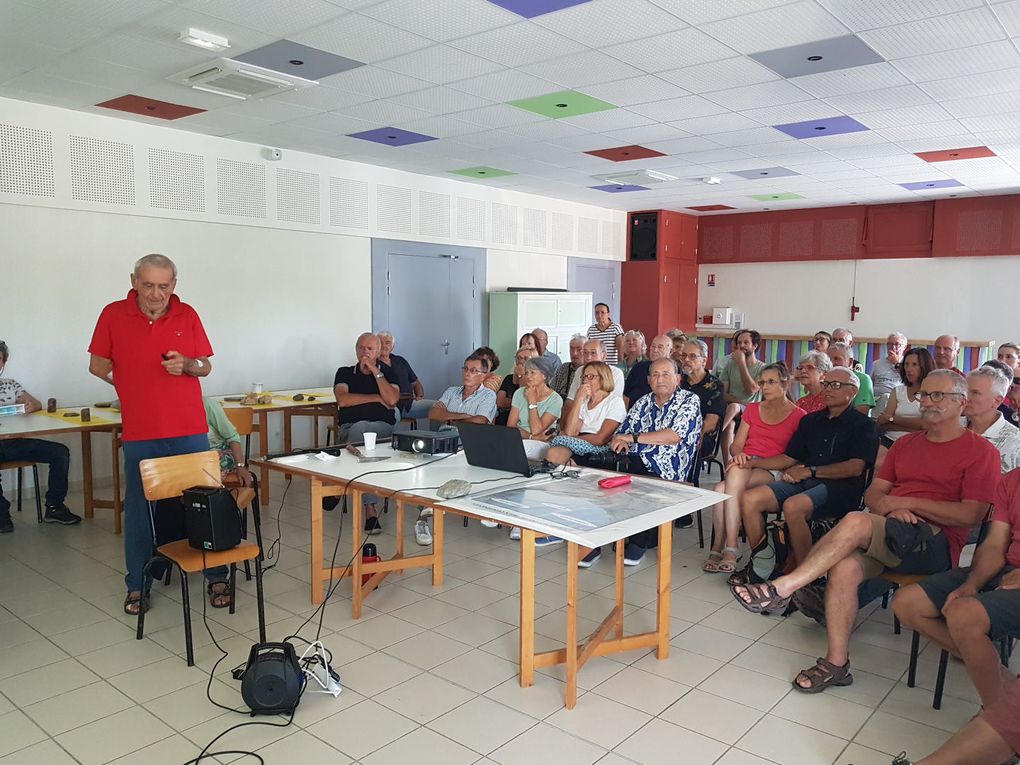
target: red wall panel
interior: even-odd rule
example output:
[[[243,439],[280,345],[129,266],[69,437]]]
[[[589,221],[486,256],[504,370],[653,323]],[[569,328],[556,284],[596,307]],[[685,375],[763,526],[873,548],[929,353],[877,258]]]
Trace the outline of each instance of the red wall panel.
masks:
[[[1020,255],[1020,195],[1005,196],[939,200],[935,202],[935,213],[932,255],[938,257]]]
[[[930,257],[932,248],[934,202],[876,205],[868,206],[861,257],[875,259],[883,258]]]
[[[866,211],[863,207],[847,206],[843,207],[738,214],[721,216],[704,217],[699,220],[699,244],[698,259],[700,263],[754,262],[852,259],[860,257]]]

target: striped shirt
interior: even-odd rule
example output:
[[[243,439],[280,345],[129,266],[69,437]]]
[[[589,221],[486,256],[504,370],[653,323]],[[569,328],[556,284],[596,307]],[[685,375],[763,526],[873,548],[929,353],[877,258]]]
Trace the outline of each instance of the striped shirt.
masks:
[[[590,340],[601,340],[605,349],[605,362],[611,366],[618,364],[619,359],[616,342],[616,337],[624,334],[623,330],[618,323],[612,322],[604,331],[599,329],[598,325],[594,324],[589,327],[587,331],[587,338]]]

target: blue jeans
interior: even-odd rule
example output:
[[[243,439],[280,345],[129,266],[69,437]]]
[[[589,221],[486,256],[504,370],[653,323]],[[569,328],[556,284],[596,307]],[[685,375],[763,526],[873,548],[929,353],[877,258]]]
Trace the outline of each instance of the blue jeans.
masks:
[[[123,529],[127,573],[125,579],[128,592],[143,591],[142,570],[154,552],[154,527],[148,503],[144,496],[139,466],[141,460],[207,451],[209,446],[207,433],[188,436],[138,441],[127,441],[123,442],[125,485],[124,518]],[[227,572],[225,566],[205,571],[208,580],[222,580]]]
[[[45,498],[47,507],[58,506],[64,502],[68,491],[69,451],[63,444],[39,439],[9,439],[0,441],[0,461],[27,460],[49,464],[48,485]],[[0,508],[8,505],[3,497],[2,486],[0,486]]]

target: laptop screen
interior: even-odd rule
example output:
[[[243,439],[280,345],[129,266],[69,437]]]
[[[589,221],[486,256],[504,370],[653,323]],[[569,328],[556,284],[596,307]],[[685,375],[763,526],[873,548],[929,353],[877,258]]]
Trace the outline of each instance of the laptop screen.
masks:
[[[468,423],[456,423],[467,461],[473,466],[516,473],[529,476],[534,472],[527,458],[523,443],[523,439],[520,429],[503,426]]]

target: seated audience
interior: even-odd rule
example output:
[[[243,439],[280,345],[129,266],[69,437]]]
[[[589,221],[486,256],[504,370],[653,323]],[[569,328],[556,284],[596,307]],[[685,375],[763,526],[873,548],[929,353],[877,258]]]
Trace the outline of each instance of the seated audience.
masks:
[[[610,443],[611,450],[617,455],[617,470],[642,475],[654,475],[667,480],[685,481],[696,453],[701,433],[701,415],[697,397],[679,387],[680,379],[672,359],[657,359],[650,366],[650,382],[652,393],[641,398],[633,405]],[[635,566],[641,562],[647,548],[657,545],[658,529],[654,528],[628,538],[624,551],[624,565]],[[591,565],[600,555],[600,548],[595,548],[586,555],[579,565]]]
[[[925,429],[921,415],[919,394],[923,381],[934,369],[934,361],[926,348],[914,347],[905,353],[899,369],[901,384],[894,388],[884,411],[877,417],[876,421],[881,437],[882,449],[880,459],[884,456],[885,451],[899,438],[909,433]]]
[[[1014,385],[1020,385],[1020,379],[1014,377],[1015,371],[1007,364],[1002,361],[995,359],[990,359],[980,366],[987,367],[996,369],[1002,372],[1010,381],[1006,396],[998,408],[1007,422],[1017,427],[1020,420],[1017,419],[1016,414],[1010,403],[1010,395],[1009,391],[1012,390]]]
[[[378,361],[381,345],[379,337],[371,333],[364,333],[358,337],[356,345],[357,364],[338,368],[334,382],[334,391],[338,408],[338,442],[361,443],[365,432],[374,432],[381,440],[391,436],[396,421],[394,412],[399,396],[397,378],[392,369]],[[371,535],[379,534],[382,530],[376,509],[377,497],[372,494],[363,494],[363,502],[365,513],[364,533]]]
[[[781,363],[765,366],[757,381],[762,391],[762,400],[747,406],[732,445],[733,455],[723,481],[716,485],[715,491],[728,494],[730,498],[713,506],[713,546],[702,570],[711,573],[734,573],[738,561],[738,537],[740,529],[741,505],[745,490],[772,482],[773,476],[768,469],[757,469],[756,465],[762,459],[782,455],[789,441],[805,413],[785,396],[785,384],[789,379],[788,369]]]
[[[392,369],[397,378],[397,382],[400,392],[397,408],[397,420],[404,416],[413,419],[423,419],[435,402],[431,400],[426,400],[423,385],[405,358],[393,353],[395,342],[394,336],[388,330],[376,333],[380,339],[381,348],[378,361]]]
[[[817,331],[813,337],[813,351],[825,353],[833,339],[830,333],[826,331]]]
[[[1002,478],[996,491],[991,521],[987,525],[984,540],[978,545],[971,565],[935,574],[900,590],[893,599],[894,611],[903,624],[915,630],[962,660],[984,706],[989,707],[1001,698],[1007,677],[992,639],[1020,634],[1020,493],[1020,471],[1013,471]]]
[[[827,408],[826,394],[822,384],[825,374],[834,367],[827,353],[819,351],[810,351],[801,357],[795,369],[795,376],[800,385],[804,388],[805,394],[796,401],[796,405],[808,413],[819,411]]]
[[[887,353],[883,358],[876,360],[873,365],[871,375],[873,383],[873,392],[876,398],[877,408],[883,411],[893,388],[901,383],[899,369],[907,344],[907,338],[901,333],[893,333],[887,337]]]
[[[527,360],[537,357],[537,351],[533,349],[522,348],[515,353],[514,366],[511,373],[504,378],[497,392],[497,406],[499,413],[494,424],[505,425],[511,408],[513,396],[521,385],[524,372],[524,365]]]
[[[672,342],[666,335],[660,335],[653,338],[648,350],[648,358],[637,362],[627,374],[623,390],[623,399],[625,406],[651,392],[648,381],[651,361],[661,358],[672,358],[673,350]]]
[[[236,428],[225,413],[223,405],[216,401],[204,397],[203,401],[209,428],[209,448],[219,453],[221,476],[221,481],[226,481],[232,477],[243,487],[250,487],[254,485],[253,477],[246,464],[241,444],[241,438]]]
[[[562,363],[562,359],[555,353],[548,349],[548,334],[543,328],[534,328],[531,333],[536,342],[536,348],[540,357],[546,360],[554,374]]]
[[[997,352],[997,360],[1007,365],[1014,372],[1020,369],[1020,344],[1012,342],[1008,342],[1000,345]]]
[[[522,385],[513,394],[507,426],[519,428],[524,438],[539,441],[550,441],[557,420],[562,416],[563,399],[548,386],[551,375],[548,363],[536,356],[526,360],[523,365]]]
[[[678,328],[673,328],[664,333],[671,340],[672,346],[672,352],[671,356],[678,366],[681,362],[680,355],[682,353],[683,347],[688,342],[688,337],[683,331]]]
[[[843,328],[835,328],[832,333],[832,342],[829,344],[836,343],[842,343],[846,345],[847,349],[847,363],[841,365],[851,367],[855,372],[859,372],[863,373],[865,370],[863,365],[854,359],[853,355],[854,339],[852,334],[849,329]],[[840,366],[834,361],[834,365]],[[830,352],[828,348],[826,352]]]
[[[854,365],[849,346],[841,341],[835,341],[829,346],[828,353],[834,368],[841,367],[852,368],[859,380],[859,384],[856,397],[852,403],[853,407],[867,416],[875,404],[871,377],[861,370],[857,369],[860,365]]]
[[[449,387],[428,412],[428,419],[446,425],[458,422],[465,422],[481,424],[492,424],[497,415],[496,394],[481,384],[488,371],[488,358],[483,354],[475,351],[465,359],[462,369],[462,385]]]
[[[586,338],[580,334],[575,334],[571,339],[569,345],[569,362],[560,364],[553,376],[550,385],[565,401],[575,375],[582,365],[581,356],[582,348]]]
[[[539,356],[541,353],[538,349],[538,345],[537,338],[530,332],[528,333],[524,333],[519,339],[518,349],[526,349],[535,351]]]
[[[613,390],[610,395],[622,398],[625,382],[622,371],[613,364],[609,364],[604,346],[601,341],[588,339],[582,346],[582,362],[586,364],[596,361],[606,362],[610,367],[614,382]],[[568,412],[581,380],[580,375],[575,375],[568,391],[566,406]]]
[[[760,400],[761,394],[756,382],[765,364],[756,357],[761,341],[758,331],[742,329],[734,333],[731,353],[716,373],[724,387],[724,400],[727,406],[724,416],[721,440],[723,460],[729,461],[731,453],[731,446],[735,430],[735,420],[741,414],[748,403]]]
[[[1020,430],[1008,423],[998,409],[1012,380],[996,369],[982,366],[967,374],[968,390],[967,404],[964,410],[968,423],[967,428],[987,439],[999,452],[1001,460],[1001,470],[1003,474],[1010,472],[1020,465]]]
[[[640,362],[649,359],[646,355],[647,348],[645,336],[640,330],[628,330],[623,337],[623,351],[620,360],[617,365],[620,370],[624,372],[625,376]]]
[[[963,372],[959,368],[955,366],[959,351],[960,345],[959,340],[956,336],[947,334],[937,337],[934,344],[934,351],[933,355],[936,369],[953,371],[962,376]]]
[[[45,499],[44,522],[71,525],[81,523],[81,517],[71,512],[64,503],[68,490],[68,479],[70,456],[69,449],[62,444],[35,438],[0,439],[0,461],[10,461],[23,460],[43,463],[49,466],[48,484]],[[27,392],[15,379],[0,377],[0,406],[24,404],[26,413],[38,411],[42,408],[40,401]],[[3,495],[2,486],[0,486],[0,533],[10,533],[15,530],[9,513],[10,503]],[[9,350],[6,344],[0,340],[0,376],[9,358]]]
[[[483,346],[475,349],[474,354],[478,354],[486,359],[488,363],[488,371],[482,380],[482,385],[495,393],[499,391],[501,385],[503,380],[502,376],[495,373],[500,364],[500,359],[493,349]]]
[[[586,337],[590,340],[598,340],[603,344],[605,351],[605,361],[612,366],[616,365],[622,352],[622,345],[624,332],[620,325],[612,321],[609,306],[605,303],[596,303],[594,307],[595,323],[588,328]]]
[[[582,382],[564,415],[561,432],[553,438],[546,459],[553,464],[565,464],[574,458],[581,464],[587,464],[585,458],[592,455],[606,454],[610,451],[609,442],[626,415],[626,409],[620,396],[611,396],[614,384],[611,368],[600,360],[584,365],[581,374]]]
[[[705,459],[715,454],[716,444],[716,429],[725,413],[725,405],[722,383],[706,369],[708,347],[703,341],[696,339],[689,339],[683,345],[679,356],[682,373],[681,378],[681,388],[698,395],[703,424],[701,429],[703,434],[700,458]]]
[[[799,673],[793,683],[797,690],[814,694],[829,687],[850,685],[853,681],[849,658],[849,640],[858,609],[857,591],[862,581],[888,570],[906,573],[938,573],[956,565],[970,529],[985,518],[1000,476],[998,453],[988,442],[963,427],[959,420],[966,402],[966,380],[953,372],[936,370],[922,382],[921,409],[927,428],[897,441],[865,495],[869,512],[852,512],[818,542],[795,570],[766,583],[732,585],[735,600],[752,612],[782,612],[799,589],[826,575],[825,606],[828,646],[826,654],[814,666]]]

